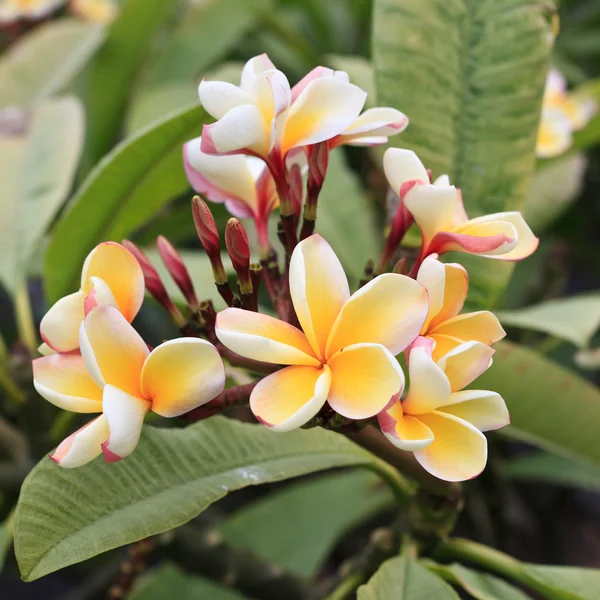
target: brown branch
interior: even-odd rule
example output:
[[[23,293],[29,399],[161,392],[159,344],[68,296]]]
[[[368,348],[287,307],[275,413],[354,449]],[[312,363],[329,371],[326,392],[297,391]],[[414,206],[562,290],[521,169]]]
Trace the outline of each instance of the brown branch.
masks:
[[[258,383],[258,381],[254,381],[243,385],[235,386],[224,391],[208,403],[191,411],[185,415],[186,420],[195,421],[205,419],[221,412],[227,408],[240,405],[247,404],[249,400],[251,392]]]

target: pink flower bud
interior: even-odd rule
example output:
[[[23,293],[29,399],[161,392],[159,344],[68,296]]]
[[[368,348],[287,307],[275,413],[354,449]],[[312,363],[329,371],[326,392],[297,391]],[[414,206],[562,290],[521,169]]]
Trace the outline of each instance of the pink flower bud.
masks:
[[[157,238],[157,247],[162,260],[173,279],[188,303],[192,306],[197,306],[198,302],[190,276],[181,256],[167,239],[162,235]]]
[[[202,244],[208,256],[220,255],[220,242],[218,230],[213,216],[207,204],[199,196],[195,196],[192,200],[192,210],[193,218],[197,233]]]
[[[249,271],[250,265],[250,250],[247,235],[243,226],[236,218],[230,218],[227,223],[225,231],[225,243],[233,266],[238,276],[240,285],[240,290],[242,294],[247,294],[252,292],[252,284]]]

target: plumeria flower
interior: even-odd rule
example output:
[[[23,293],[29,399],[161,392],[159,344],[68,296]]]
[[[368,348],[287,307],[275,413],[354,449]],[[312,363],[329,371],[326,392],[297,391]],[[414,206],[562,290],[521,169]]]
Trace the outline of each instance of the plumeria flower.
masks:
[[[118,11],[116,3],[112,0],[71,0],[70,9],[75,15],[88,22],[99,24],[109,24],[116,18]]]
[[[129,323],[137,314],[143,302],[145,288],[143,272],[134,256],[123,246],[114,242],[105,242],[98,245],[87,257],[83,265],[80,290],[62,298],[53,305],[43,318],[40,325],[40,333],[45,345],[42,349],[43,354],[48,353],[48,347],[54,351],[64,353],[79,349],[79,329],[86,313],[96,304],[108,304],[117,307]]]
[[[81,354],[53,355],[33,360],[34,384],[37,391],[52,404],[69,411],[101,414],[62,442],[51,457],[61,467],[73,468],[87,463],[102,453],[108,462],[114,462],[131,454],[137,445],[145,416],[150,410],[164,417],[176,417],[206,403],[223,391],[225,382],[224,367],[216,348],[206,341],[195,338],[181,338],[163,343],[150,352],[145,342],[117,309],[106,304],[92,309],[80,327]]]
[[[232,351],[249,358],[289,366],[270,375],[258,383],[250,396],[250,406],[257,419],[276,431],[286,431],[299,427],[316,415],[326,402],[339,414],[350,419],[370,418],[380,412],[404,388],[404,375],[395,357],[416,338],[426,318],[428,306],[426,290],[414,280],[401,275],[389,273],[377,277],[350,296],[348,282],[340,262],[328,243],[318,235],[312,235],[297,245],[292,254],[289,270],[290,292],[294,308],[302,330],[270,316],[231,307],[217,314],[216,333],[221,342]]]
[[[19,20],[36,20],[45,17],[64,4],[67,0],[0,0],[0,24],[5,23],[12,23]]]
[[[506,334],[496,316],[489,311],[482,311],[460,314],[467,296],[469,280],[467,272],[464,267],[456,263],[443,263],[439,261],[437,255],[433,254],[427,257],[420,266],[416,279],[427,289],[429,298],[429,311],[420,336],[426,336],[436,342],[432,352],[434,361],[464,342],[477,341],[489,346],[503,338]]]
[[[224,203],[228,211],[237,218],[250,218],[254,220],[261,249],[269,249],[268,230],[268,217],[273,210],[278,207],[279,202],[273,178],[264,161],[256,157],[243,155],[217,156],[206,154],[201,151],[201,137],[188,141],[183,148],[184,169],[191,186],[197,192],[204,195],[208,200],[219,203]]]
[[[540,126],[538,132],[536,151],[537,156],[541,158],[549,158],[561,155],[571,146],[573,133],[584,128],[597,111],[596,102],[588,96],[568,92],[566,82],[562,74],[557,69],[550,69],[547,79],[543,102]]]
[[[434,341],[420,336],[410,349],[408,360],[410,388],[404,401],[398,401],[381,413],[378,418],[382,432],[398,448],[413,452],[416,459],[430,474],[447,481],[463,481],[477,476],[484,469],[487,459],[487,440],[481,432],[500,428],[509,424],[508,410],[501,396],[494,392],[478,390],[462,390],[490,366],[494,350],[479,342],[472,341],[461,344],[435,362],[432,356]]]
[[[421,232],[422,240],[420,260],[433,253],[441,254],[450,251],[460,251],[491,258],[514,261],[524,259],[533,253],[537,247],[538,241],[520,213],[516,211],[505,212],[469,219],[464,208],[460,191],[450,184],[447,175],[440,176],[435,182],[431,183],[427,171],[413,151],[391,147],[384,153],[384,168],[387,179],[393,191],[399,194],[402,201],[413,217]]]

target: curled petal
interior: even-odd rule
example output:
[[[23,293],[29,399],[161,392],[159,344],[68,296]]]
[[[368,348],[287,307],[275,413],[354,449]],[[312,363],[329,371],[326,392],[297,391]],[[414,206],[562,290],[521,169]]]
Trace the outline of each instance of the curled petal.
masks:
[[[174,417],[185,413],[212,400],[223,390],[225,383],[225,376],[223,363],[218,352],[214,346],[206,341],[194,338],[182,338],[165,342],[153,350],[145,361],[141,376],[141,387],[144,398],[152,402],[152,411],[164,417]]]
[[[338,139],[338,144],[345,144],[350,143],[354,145],[361,145],[361,141],[368,140],[372,138],[379,138],[385,140],[390,136],[400,133],[408,126],[408,117],[396,109],[380,107],[366,110],[345,130],[341,134]]]
[[[100,415],[61,442],[50,458],[60,466],[64,468],[75,468],[83,465],[91,461],[102,453],[102,443],[109,437],[109,429],[107,420],[105,415]]]
[[[489,311],[477,311],[479,312],[468,313],[455,316],[441,323],[430,331],[432,335],[439,334],[456,338],[466,341],[478,341],[490,346],[505,337],[506,333],[502,327],[497,317]]]
[[[352,419],[362,419],[371,417],[382,411],[390,402],[393,397],[401,394],[404,387],[404,375],[400,366],[392,354],[384,347],[378,344],[363,343],[346,347],[332,356],[327,363],[331,370],[332,377],[331,386],[328,397],[328,402],[335,411],[345,417]]]
[[[442,308],[444,302],[446,278],[444,264],[438,260],[437,254],[432,254],[424,259],[418,271],[416,279],[428,291],[429,309],[428,314],[421,333],[425,333],[429,329],[429,324]]]
[[[242,89],[229,83],[221,81],[208,81],[202,80],[198,88],[198,93],[201,104],[208,113],[216,119],[221,119],[231,110],[242,105],[252,104],[253,100],[252,96]]]
[[[70,352],[79,348],[79,328],[84,317],[84,304],[86,295],[83,291],[79,291],[62,298],[55,303],[49,310],[43,318],[40,324],[40,334],[45,343],[51,348],[56,351],[65,353]]]
[[[256,94],[256,90],[257,80],[260,76],[269,71],[275,70],[275,66],[265,52],[248,60],[245,64],[242,71],[240,88],[252,96],[253,98]]]
[[[426,447],[433,441],[434,437],[430,429],[417,418],[409,415],[403,414],[402,403],[398,401],[391,407],[378,415],[378,419],[381,430],[389,441],[395,446],[403,450],[412,452]]]
[[[429,324],[429,330],[433,330],[436,326],[450,318],[459,314],[462,309],[467,296],[469,281],[468,273],[462,265],[455,263],[444,263],[444,292],[442,306],[433,317]],[[429,259],[425,259],[424,264]]]
[[[451,251],[462,252],[484,256],[489,258],[493,257],[500,258],[514,248],[517,242],[514,229],[510,224],[505,223],[497,227],[491,228],[487,227],[474,230],[472,234],[448,232],[441,232],[436,235],[431,242],[429,249],[440,254]],[[483,233],[487,235],[478,235]]]
[[[474,390],[465,390],[451,394],[446,405],[440,408],[440,412],[449,413],[466,421],[481,431],[487,431],[499,429],[509,424],[510,420],[509,412],[503,399],[499,394],[490,391]]]
[[[305,366],[291,366],[271,374],[259,382],[252,392],[250,400],[251,410],[258,419],[274,431],[284,432],[300,427],[314,417],[325,403],[330,388],[331,378],[330,368],[326,365],[321,368]]]
[[[414,152],[410,150],[397,148],[389,148],[384,154],[383,161],[384,171],[389,184],[392,189],[396,194],[400,194],[400,190],[404,184],[413,181],[425,183],[429,183],[429,177],[426,169],[420,160]]]
[[[468,385],[491,366],[494,350],[485,344],[474,341],[470,341],[461,344],[443,356],[437,361],[437,365],[443,370],[451,384],[451,391],[456,392]]]
[[[465,340],[449,336],[429,332],[426,336],[435,342],[435,346],[432,355],[435,362],[436,362],[443,356],[460,345],[465,342]]]
[[[109,286],[103,280],[98,277],[90,277],[92,288],[85,300],[84,305],[84,312],[86,316],[95,306],[105,304],[117,307],[116,301]]]

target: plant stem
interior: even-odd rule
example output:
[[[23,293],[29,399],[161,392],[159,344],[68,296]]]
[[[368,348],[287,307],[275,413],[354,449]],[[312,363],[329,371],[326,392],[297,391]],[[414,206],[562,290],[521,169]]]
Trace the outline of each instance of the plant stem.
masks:
[[[15,312],[19,337],[33,356],[36,352],[38,344],[37,334],[35,330],[28,289],[26,279],[18,287],[15,295],[14,302]]]
[[[351,593],[355,591],[364,581],[364,575],[358,572],[351,575],[347,578],[341,581],[333,591],[327,596],[326,600],[344,600],[349,597]]]
[[[408,480],[395,468],[383,460],[379,459],[372,464],[371,468],[375,473],[385,480],[392,490],[398,504],[402,506],[406,505],[411,497],[415,495],[416,489],[415,485]]]

